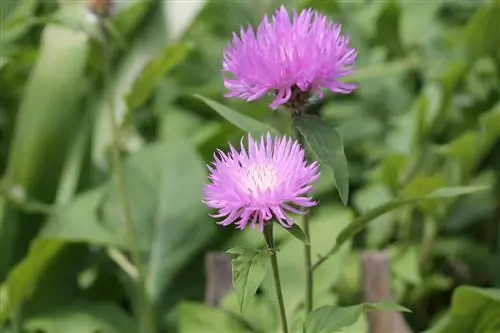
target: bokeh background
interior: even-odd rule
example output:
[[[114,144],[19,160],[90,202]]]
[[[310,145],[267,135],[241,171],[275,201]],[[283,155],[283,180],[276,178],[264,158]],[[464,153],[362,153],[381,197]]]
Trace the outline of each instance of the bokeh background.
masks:
[[[240,25],[255,24],[281,4],[273,0],[177,1],[115,0],[107,26],[110,75],[106,82],[99,30],[87,7],[100,1],[1,0],[0,51],[0,267],[0,331],[7,333],[125,333],[138,331],[137,314],[149,313],[158,332],[207,333],[279,332],[271,277],[267,275],[251,308],[241,316],[232,292],[216,308],[207,304],[206,254],[238,245],[262,247],[264,238],[257,232],[218,228],[201,202],[201,188],[206,182],[206,165],[216,148],[226,149],[228,142],[238,143],[244,133],[194,95],[201,95],[286,132],[289,127],[286,113],[268,110],[269,99],[251,103],[223,99],[224,89],[220,73],[223,48]],[[488,185],[491,189],[468,196],[400,208],[377,219],[318,270],[315,278],[316,304],[352,304],[363,301],[361,255],[365,250],[386,250],[390,256],[391,286],[395,301],[413,310],[404,317],[414,332],[486,333],[500,330],[500,290],[500,269],[500,2],[476,0],[354,1],[285,1],[288,8],[314,7],[340,23],[359,52],[356,74],[351,78],[360,88],[350,96],[328,95],[310,108],[341,131],[349,164],[351,195],[347,206],[341,205],[330,171],[325,168],[314,192],[321,204],[311,212],[313,256],[323,254],[333,245],[336,234],[359,214],[393,199],[424,195],[442,186]],[[304,281],[302,244],[287,234],[279,232],[279,259],[288,314],[295,332],[299,332]],[[111,148],[113,139],[109,114],[111,105],[119,120],[119,143],[139,254],[148,306],[143,306],[136,270],[128,256],[133,245],[123,217],[120,198],[112,179]],[[345,332],[362,333],[368,328],[364,317]]]

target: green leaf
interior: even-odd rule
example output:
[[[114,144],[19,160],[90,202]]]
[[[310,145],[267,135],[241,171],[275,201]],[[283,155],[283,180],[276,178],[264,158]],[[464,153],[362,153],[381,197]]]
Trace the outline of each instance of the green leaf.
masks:
[[[91,332],[110,333],[133,333],[137,332],[137,326],[133,319],[115,305],[104,303],[96,303],[92,304],[84,304],[61,308],[54,310],[46,310],[41,314],[35,316],[27,320],[25,324],[25,329],[27,333],[43,332],[52,333],[87,333]]]
[[[134,83],[126,97],[126,100],[129,108],[136,108],[142,105],[147,101],[155,87],[164,77],[169,72],[185,59],[186,57],[193,48],[191,44],[183,43],[178,43],[166,47],[160,55],[147,64],[139,77]]]
[[[0,70],[6,65],[9,63],[10,59],[6,57],[0,56]]]
[[[484,186],[465,186],[463,187],[451,187],[438,189],[425,196],[403,199],[399,199],[388,202],[373,209],[362,215],[357,218],[339,233],[336,239],[336,243],[332,249],[323,257],[319,260],[321,261],[334,254],[341,248],[342,244],[350,239],[365,228],[369,223],[380,216],[403,206],[420,202],[420,201],[450,198],[468,194],[480,191],[486,190],[490,187]]]
[[[288,228],[284,228],[284,229],[297,239],[307,245],[311,245],[307,236],[300,226],[298,224],[294,224],[292,227]]]
[[[299,130],[309,144],[310,148],[313,150],[320,162],[330,167],[333,171],[335,181],[338,192],[343,203],[347,204],[349,192],[349,176],[347,159],[345,155],[341,136],[336,129],[319,118],[320,117],[305,114],[294,118],[293,122],[295,127]]]
[[[144,267],[147,290],[153,302],[158,304],[164,300],[164,293],[175,286],[171,284],[176,275],[203,246],[213,237],[216,230],[216,224],[208,215],[206,207],[202,204],[202,188],[206,182],[206,167],[192,144],[179,140],[149,145],[125,161],[124,169],[128,198]],[[116,185],[111,183],[109,198],[103,203],[103,218],[107,225],[111,226],[116,230],[122,229],[125,237],[125,231],[120,198],[116,190]]]
[[[207,105],[232,124],[244,131],[252,134],[253,135],[259,136],[269,132],[272,134],[280,134],[277,130],[269,124],[263,123],[255,119],[242,114],[232,109],[217,102],[204,97],[199,95],[195,95],[195,97],[201,100]]]
[[[104,188],[100,187],[78,195],[67,205],[63,207],[50,217],[41,233],[41,237],[61,239],[74,242],[89,242],[93,244],[110,245],[125,247],[127,243],[123,232],[117,231],[124,228],[118,228],[114,229],[110,226],[105,225],[100,219],[98,215],[100,205],[104,198]]]
[[[388,302],[381,302],[379,303],[367,303],[346,307],[341,307],[334,305],[329,305],[318,308],[309,315],[304,325],[304,333],[330,333],[342,331],[342,329],[355,324],[364,313],[370,311],[390,311],[409,312],[409,310],[394,303]]]
[[[199,304],[190,302],[185,302],[180,304],[179,309],[179,315],[178,324],[179,333],[192,333],[196,332],[211,333],[245,333],[249,332],[236,318],[228,313],[207,306],[203,304]]]
[[[27,32],[33,23],[34,15],[38,4],[38,0],[22,0],[17,2],[17,5],[12,12],[11,11],[5,20],[3,16],[5,12],[3,9],[4,4],[0,5],[0,31],[2,32],[0,35],[0,43],[9,43],[13,42]]]
[[[232,261],[233,285],[236,291],[239,303],[240,311],[243,312],[255,294],[265,275],[269,257],[270,254],[268,250],[254,250],[242,248],[233,248],[227,251],[233,258]]]
[[[425,332],[430,333],[468,333],[472,332],[491,333],[497,333],[500,326],[500,289],[486,288],[481,288],[470,286],[460,286],[454,292],[452,299],[452,303],[451,310],[443,321],[439,321],[439,326]]]
[[[468,22],[464,30],[462,38],[459,39],[463,44],[464,51],[470,63],[472,63],[483,55],[491,54],[500,49],[497,42],[500,38],[500,20],[497,19],[500,17],[500,2],[496,1],[492,1],[489,5],[482,6],[476,10],[472,18]]]
[[[60,253],[64,247],[64,242],[57,240],[36,239],[33,243],[27,256],[12,269],[9,274],[5,283],[0,286],[0,325],[2,325],[14,309],[16,309],[26,298],[30,296],[33,289],[36,283],[43,273]]]
[[[45,186],[44,190],[50,193],[51,186],[55,189],[56,181],[48,183],[57,177],[68,146],[70,136],[81,119],[82,114],[77,106],[81,95],[88,50],[88,39],[85,34],[56,25],[47,25],[44,30],[42,38],[42,46],[35,67],[25,88],[16,123],[14,138],[11,146],[8,171],[8,181],[14,185],[20,185],[28,194],[32,187],[42,182]]]

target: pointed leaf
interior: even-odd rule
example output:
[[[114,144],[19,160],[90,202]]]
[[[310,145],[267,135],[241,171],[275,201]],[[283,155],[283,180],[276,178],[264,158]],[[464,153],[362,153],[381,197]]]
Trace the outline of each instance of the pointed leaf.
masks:
[[[357,218],[342,231],[338,236],[336,240],[336,247],[341,245],[347,240],[351,238],[363,229],[369,222],[382,215],[393,210],[406,205],[415,203],[426,200],[449,198],[472,193],[479,191],[485,190],[489,187],[481,186],[472,186],[468,187],[456,187],[442,188],[434,191],[427,196],[412,198],[395,200],[377,207],[363,215]]]
[[[308,317],[304,325],[304,333],[328,333],[339,332],[344,328],[355,324],[364,313],[370,311],[390,311],[409,312],[409,310],[394,303],[388,302],[380,302],[378,303],[365,303],[347,307],[341,307],[334,305],[323,306],[313,311]]]
[[[242,248],[234,248],[227,251],[232,257],[233,287],[235,288],[238,299],[241,313],[243,312],[256,292],[262,281],[265,275],[270,252],[266,250],[254,250]]]
[[[288,228],[284,228],[284,229],[297,239],[304,243],[306,245],[311,245],[307,236],[300,226],[298,224],[294,224],[292,227]]]
[[[195,97],[203,101],[207,105],[228,121],[234,125],[242,130],[250,133],[253,135],[261,135],[269,132],[273,134],[279,134],[278,130],[277,130],[272,126],[266,123],[259,122],[258,120],[242,114],[232,109],[217,102],[204,97],[199,95],[195,95]]]
[[[342,139],[340,135],[335,128],[325,122],[320,117],[305,114],[294,118],[294,125],[304,137],[313,151],[316,155],[320,162],[328,166],[332,169],[338,192],[343,203],[346,204],[348,200],[349,190],[349,182],[348,163],[344,151]]]
[[[368,223],[374,220],[380,216],[391,211],[406,205],[417,203],[421,201],[430,200],[449,198],[481,191],[488,189],[490,187],[484,186],[465,186],[461,187],[451,187],[438,189],[425,196],[404,199],[400,199],[388,202],[373,209],[362,215],[357,218],[339,233],[336,239],[336,244],[326,255],[322,257],[313,265],[314,269],[316,268],[330,256],[339,251],[343,243],[349,240],[366,227]]]

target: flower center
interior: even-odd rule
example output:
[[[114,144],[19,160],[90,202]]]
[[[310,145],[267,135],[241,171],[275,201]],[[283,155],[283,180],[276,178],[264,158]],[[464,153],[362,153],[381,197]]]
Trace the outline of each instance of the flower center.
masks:
[[[260,164],[256,165],[252,165],[242,170],[241,179],[242,189],[248,194],[256,194],[261,193],[267,190],[270,190],[275,188],[277,184],[277,170],[271,165]]]

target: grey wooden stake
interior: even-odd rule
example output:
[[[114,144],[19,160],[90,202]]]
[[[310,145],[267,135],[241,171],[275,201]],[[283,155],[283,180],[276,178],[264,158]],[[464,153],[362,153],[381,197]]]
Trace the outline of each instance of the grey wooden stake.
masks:
[[[217,307],[221,301],[232,289],[232,279],[231,256],[223,252],[210,252],[205,255],[206,274],[205,303],[211,306]]]
[[[391,285],[389,261],[389,256],[387,252],[369,251],[365,251],[362,255],[363,285],[364,299],[367,302],[392,301]],[[398,312],[380,311],[373,311],[367,313],[369,325],[369,333],[412,333],[402,314]]]

